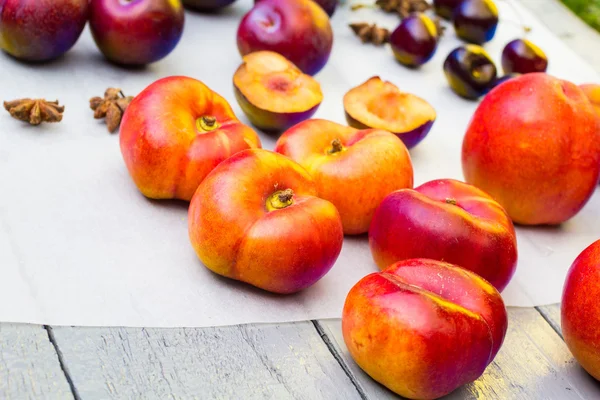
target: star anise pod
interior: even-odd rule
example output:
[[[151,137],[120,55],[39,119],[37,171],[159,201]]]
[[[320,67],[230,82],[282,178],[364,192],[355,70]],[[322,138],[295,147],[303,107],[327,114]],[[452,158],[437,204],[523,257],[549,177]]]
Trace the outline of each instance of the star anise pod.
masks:
[[[6,102],[4,102],[5,109],[9,112],[12,117],[28,123],[32,125],[38,125],[44,122],[61,122],[64,110],[64,106],[60,106],[58,101],[48,101],[44,99],[33,99],[25,98]]]
[[[376,0],[376,5],[384,11],[390,13],[397,13],[401,18],[405,18],[412,13],[417,12],[423,12],[429,10],[432,6],[425,0]]]
[[[353,23],[348,25],[360,39],[364,43],[372,43],[379,46],[385,43],[389,42],[389,38],[390,34],[389,30],[381,27],[379,27],[375,24],[363,23]]]
[[[446,27],[442,22],[441,18],[437,17],[434,20],[435,28],[436,26],[437,34],[438,38],[440,38],[444,35],[446,28]]]
[[[104,97],[94,97],[90,99],[90,107],[94,112],[94,118],[98,119],[105,118],[108,131],[112,133],[119,127],[124,113],[129,104],[133,100],[133,96],[125,96],[120,88],[108,88],[105,92]]]

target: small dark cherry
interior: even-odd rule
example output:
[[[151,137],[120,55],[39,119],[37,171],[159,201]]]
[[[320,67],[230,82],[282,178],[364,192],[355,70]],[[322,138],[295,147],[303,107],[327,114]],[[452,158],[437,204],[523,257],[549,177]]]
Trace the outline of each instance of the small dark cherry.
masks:
[[[543,72],[547,71],[548,61],[546,54],[537,46],[527,39],[515,39],[506,45],[502,53],[501,61],[503,69],[506,74],[513,73],[519,73],[521,74],[537,72]]]
[[[402,64],[409,67],[414,68],[418,67],[424,64],[432,58],[437,48],[438,40],[438,33],[434,22],[426,15],[422,13],[415,13],[403,19],[399,26],[394,30],[390,36],[390,44],[397,60]]]
[[[453,15],[453,21],[456,34],[459,38],[470,43],[481,44],[489,41],[494,37],[499,20],[498,13],[498,9],[493,0],[463,0],[455,9]]]
[[[477,99],[488,92],[496,80],[497,74],[497,70],[495,64],[487,53],[481,46],[475,45],[464,45],[453,50],[446,59],[443,66],[444,72],[451,89],[461,97],[473,100]]]
[[[455,9],[463,0],[433,0],[433,5],[435,13],[439,16],[445,19],[450,20],[452,19],[452,16]]]

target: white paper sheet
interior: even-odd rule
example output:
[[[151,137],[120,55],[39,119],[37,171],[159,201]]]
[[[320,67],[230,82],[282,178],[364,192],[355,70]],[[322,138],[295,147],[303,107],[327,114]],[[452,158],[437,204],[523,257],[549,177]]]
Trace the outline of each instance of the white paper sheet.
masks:
[[[117,135],[108,135],[104,123],[93,120],[87,101],[110,86],[122,87],[126,93],[137,93],[159,77],[180,74],[200,79],[229,100],[241,119],[246,120],[234,99],[231,79],[241,60],[234,42],[238,21],[251,6],[253,0],[242,0],[216,17],[187,12],[184,38],[171,56],[156,64],[140,70],[126,70],[106,63],[96,49],[87,30],[68,56],[47,65],[25,65],[0,55],[0,93],[3,100],[25,97],[58,98],[67,106],[63,123],[32,128],[0,112],[0,320],[61,325],[187,326],[194,327],[259,322],[274,322],[339,317],[347,291],[363,276],[376,270],[365,238],[346,238],[341,256],[329,274],[311,288],[293,296],[276,296],[212,274],[200,264],[188,240],[186,204],[150,201],[141,196],[128,176],[119,149]],[[361,44],[346,25],[352,21],[374,21],[393,29],[398,19],[370,10],[352,12],[343,6],[333,18],[335,45],[329,64],[317,75],[326,97],[315,116],[344,123],[342,97],[347,90],[376,74],[430,101],[439,114],[430,135],[412,152],[417,184],[436,178],[462,178],[460,159],[461,138],[477,104],[457,98],[446,85],[441,66],[447,54],[460,43],[449,28],[433,60],[416,72],[396,64],[389,50]],[[600,237],[600,192],[596,194],[579,215],[559,228],[518,228],[520,258],[517,273],[503,295],[508,305],[527,306],[559,302],[565,272],[582,249]],[[551,74],[577,82],[600,81],[596,72],[521,8],[517,7],[533,30],[529,37],[549,54]],[[498,60],[504,44],[523,33],[511,23],[501,23],[495,39],[485,47]],[[512,10],[500,1],[502,19],[517,20]],[[264,148],[272,149],[275,138],[262,135]]]

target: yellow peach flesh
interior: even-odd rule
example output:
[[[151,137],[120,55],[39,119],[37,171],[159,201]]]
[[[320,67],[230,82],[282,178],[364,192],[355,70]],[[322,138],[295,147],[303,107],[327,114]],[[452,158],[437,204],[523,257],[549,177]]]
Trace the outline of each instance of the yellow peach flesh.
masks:
[[[378,129],[384,129],[396,133],[411,131],[436,118],[436,113],[432,106],[420,97],[407,93],[403,93],[393,84],[382,80],[378,77],[373,77],[363,84],[350,90],[344,97],[345,110],[351,117],[367,126]]]

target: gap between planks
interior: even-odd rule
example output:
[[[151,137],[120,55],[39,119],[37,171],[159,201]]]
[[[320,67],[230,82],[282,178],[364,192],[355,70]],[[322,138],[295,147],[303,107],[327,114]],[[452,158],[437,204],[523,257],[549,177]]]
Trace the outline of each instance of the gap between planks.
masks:
[[[75,400],[81,400],[73,381],[70,375],[67,367],[64,361],[63,355],[54,336],[52,327],[48,325],[43,325],[43,327],[46,331],[48,335],[48,339],[52,345],[56,354],[60,367],[68,384],[72,394]]]

